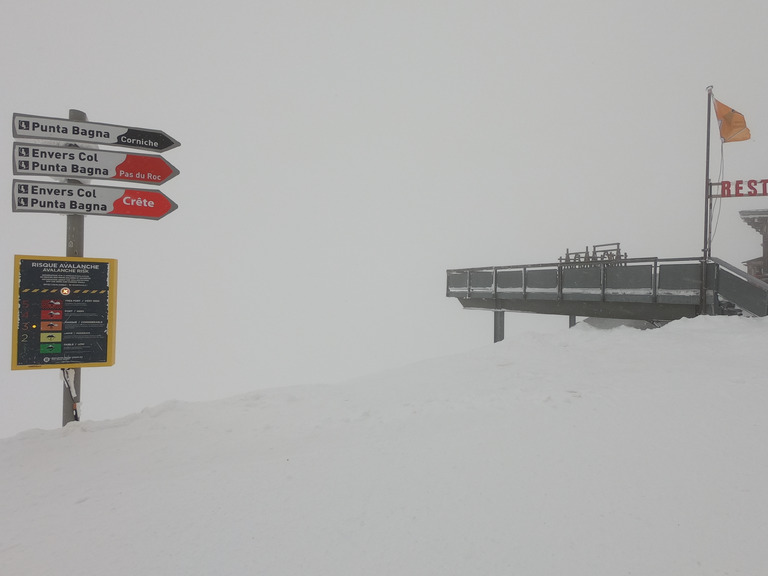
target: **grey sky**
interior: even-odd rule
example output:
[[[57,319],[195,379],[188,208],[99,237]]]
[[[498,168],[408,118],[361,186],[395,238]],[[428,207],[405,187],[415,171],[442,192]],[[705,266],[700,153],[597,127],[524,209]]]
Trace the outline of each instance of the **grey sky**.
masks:
[[[162,129],[182,143],[164,155],[182,174],[161,188],[180,208],[160,222],[94,216],[86,218],[85,255],[119,260],[117,365],[83,371],[84,417],[106,419],[169,399],[205,399],[266,387],[344,378],[483,345],[491,339],[491,315],[465,311],[444,296],[444,270],[453,267],[552,261],[569,248],[618,240],[631,256],[699,256],[702,242],[706,87],[713,84],[716,97],[745,114],[753,140],[725,145],[725,178],[765,178],[768,82],[763,73],[768,9],[762,1],[708,2],[314,2],[50,1],[5,2],[0,26],[0,61],[6,81],[0,100],[6,136],[0,139],[1,174],[11,191],[11,117],[14,112],[65,117],[70,107],[84,110],[92,121]],[[12,213],[9,206],[0,213],[3,278],[0,287],[0,363],[10,367],[13,254],[64,255],[65,218],[57,215]],[[6,372],[0,379],[0,434],[35,426],[55,427],[60,419],[60,382],[56,370]],[[738,210],[768,207],[767,199],[724,200],[712,253],[736,264],[760,253],[759,236],[739,221]],[[565,327],[566,319],[513,316],[507,327]],[[713,175],[718,169],[719,149],[713,151]]]

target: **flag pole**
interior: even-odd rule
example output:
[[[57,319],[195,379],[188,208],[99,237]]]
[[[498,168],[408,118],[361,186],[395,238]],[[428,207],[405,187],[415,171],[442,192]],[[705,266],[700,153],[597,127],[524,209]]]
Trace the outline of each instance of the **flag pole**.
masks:
[[[710,153],[711,131],[711,116],[713,93],[713,87],[709,86],[707,89],[708,96],[707,101],[707,123],[706,146],[706,155],[705,168],[706,172],[705,179],[705,212],[704,235],[704,244],[703,253],[705,259],[711,257],[711,233],[710,208],[711,196],[710,191],[711,187],[710,174]]]
[[[713,86],[707,86],[707,131],[706,135],[705,188],[704,225],[704,239],[702,263],[701,309],[701,314],[705,313],[707,302],[707,262],[711,255],[711,203],[710,160],[711,124],[711,116],[713,93]]]

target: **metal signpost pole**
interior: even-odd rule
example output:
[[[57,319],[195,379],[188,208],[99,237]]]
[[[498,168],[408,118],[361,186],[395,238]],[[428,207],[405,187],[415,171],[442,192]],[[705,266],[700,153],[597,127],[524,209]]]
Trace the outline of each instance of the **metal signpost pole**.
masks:
[[[62,375],[64,379],[63,396],[62,427],[70,422],[79,420],[77,405],[80,401],[81,395],[81,367],[71,369],[62,369]],[[84,257],[84,214],[67,214],[66,251],[66,257]],[[87,116],[83,111],[69,109],[69,120],[87,122]],[[81,182],[69,180],[68,182]]]
[[[160,130],[90,122],[84,112],[70,108],[68,119],[13,113],[13,137],[21,140],[13,145],[13,174],[22,177],[40,176],[53,178],[55,182],[21,179],[13,179],[13,211],[66,214],[66,258],[16,256],[14,272],[18,279],[14,294],[18,312],[14,330],[12,369],[60,368],[63,379],[62,426],[80,419],[81,367],[113,365],[117,260],[84,259],[84,215],[104,215],[159,220],[179,207],[159,190],[136,187],[132,183],[160,185],[180,172],[160,155],[100,149],[99,145],[159,152],[177,147],[181,144]],[[129,182],[119,187],[90,185],[91,179]],[[39,140],[52,142],[40,145]]]

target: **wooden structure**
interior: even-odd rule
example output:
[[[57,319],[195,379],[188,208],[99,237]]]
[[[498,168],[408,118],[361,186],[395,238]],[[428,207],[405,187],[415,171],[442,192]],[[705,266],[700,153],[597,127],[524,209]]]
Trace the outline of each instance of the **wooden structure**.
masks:
[[[754,258],[743,263],[747,268],[747,273],[763,281],[768,280],[768,210],[762,209],[760,210],[748,210],[740,211],[739,214],[743,221],[760,234],[762,238],[762,256]]]

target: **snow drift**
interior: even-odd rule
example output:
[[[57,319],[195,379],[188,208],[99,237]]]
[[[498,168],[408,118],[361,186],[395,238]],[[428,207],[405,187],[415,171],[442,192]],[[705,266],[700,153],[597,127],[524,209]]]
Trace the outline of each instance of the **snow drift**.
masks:
[[[75,423],[56,431],[29,431],[0,442],[0,574],[46,576],[53,574],[109,575],[422,575],[523,574],[614,575],[759,574],[768,564],[768,476],[765,366],[768,320],[708,317],[675,322],[657,330],[600,330],[584,325],[555,334],[528,334],[458,356],[428,361],[368,378],[337,384],[276,389],[210,403],[168,403],[116,421]]]

